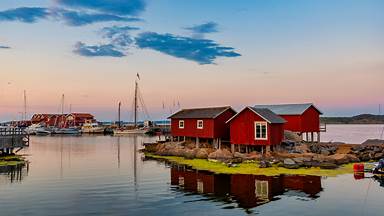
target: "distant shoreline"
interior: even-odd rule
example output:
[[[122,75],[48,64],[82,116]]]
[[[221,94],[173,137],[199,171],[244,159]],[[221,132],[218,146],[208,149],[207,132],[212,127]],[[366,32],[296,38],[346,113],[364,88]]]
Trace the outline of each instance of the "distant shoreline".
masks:
[[[360,114],[362,115],[360,115],[349,117],[321,117],[320,119],[321,123],[328,124],[374,124],[384,124],[384,115]]]

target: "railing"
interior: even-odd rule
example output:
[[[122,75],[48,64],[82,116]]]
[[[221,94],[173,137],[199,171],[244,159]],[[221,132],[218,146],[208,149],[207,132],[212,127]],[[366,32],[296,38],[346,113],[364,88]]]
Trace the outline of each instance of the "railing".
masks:
[[[327,126],[326,128],[326,123],[320,123],[320,132],[326,132]]]
[[[29,136],[23,129],[19,128],[0,128],[0,149],[4,149],[9,148],[9,149],[18,148],[29,146]]]

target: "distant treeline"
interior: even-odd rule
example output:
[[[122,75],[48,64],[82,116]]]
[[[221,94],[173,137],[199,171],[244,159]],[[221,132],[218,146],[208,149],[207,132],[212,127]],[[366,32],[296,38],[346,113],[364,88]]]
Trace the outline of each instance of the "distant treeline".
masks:
[[[351,117],[321,117],[321,121],[322,123],[331,124],[384,124],[384,115],[360,114],[362,115],[359,115]]]

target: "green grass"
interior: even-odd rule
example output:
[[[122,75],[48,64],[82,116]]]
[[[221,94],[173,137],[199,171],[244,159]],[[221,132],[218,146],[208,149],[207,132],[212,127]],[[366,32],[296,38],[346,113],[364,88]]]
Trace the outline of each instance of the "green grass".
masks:
[[[24,158],[21,156],[16,155],[13,155],[9,156],[0,156],[0,166],[14,166],[18,165],[26,163],[25,162]]]
[[[158,159],[163,159],[178,164],[191,166],[193,168],[199,170],[203,170],[210,171],[215,173],[230,174],[250,174],[259,175],[274,176],[283,174],[300,175],[330,176],[328,177],[349,173],[353,173],[353,164],[344,165],[335,170],[322,169],[315,167],[309,168],[289,169],[281,167],[274,165],[269,168],[259,168],[259,164],[256,162],[244,162],[235,167],[229,167],[225,164],[220,162],[215,162],[204,159],[186,159],[182,157],[170,156],[160,156],[146,153],[145,155],[151,158]]]

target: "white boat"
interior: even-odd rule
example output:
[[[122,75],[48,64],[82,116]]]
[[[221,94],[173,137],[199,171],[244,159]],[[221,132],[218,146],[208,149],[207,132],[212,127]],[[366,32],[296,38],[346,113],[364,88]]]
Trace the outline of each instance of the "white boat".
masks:
[[[148,132],[150,130],[147,128],[139,128],[129,129],[125,129],[119,128],[121,129],[115,129],[114,128],[113,133],[117,135],[121,134],[119,135],[128,134],[144,134]]]
[[[56,134],[69,135],[76,135],[81,134],[81,131],[79,129],[75,128],[55,128],[54,130],[53,128],[52,134]]]
[[[86,124],[85,122],[81,128],[82,133],[104,133],[104,127],[100,126],[98,123],[86,122]]]
[[[44,127],[39,127],[38,129],[37,127],[34,133],[35,135],[44,136],[50,135],[52,132],[46,128]]]
[[[31,135],[35,135],[37,130],[42,130],[46,128],[40,124],[33,124],[23,130],[28,134]]]

